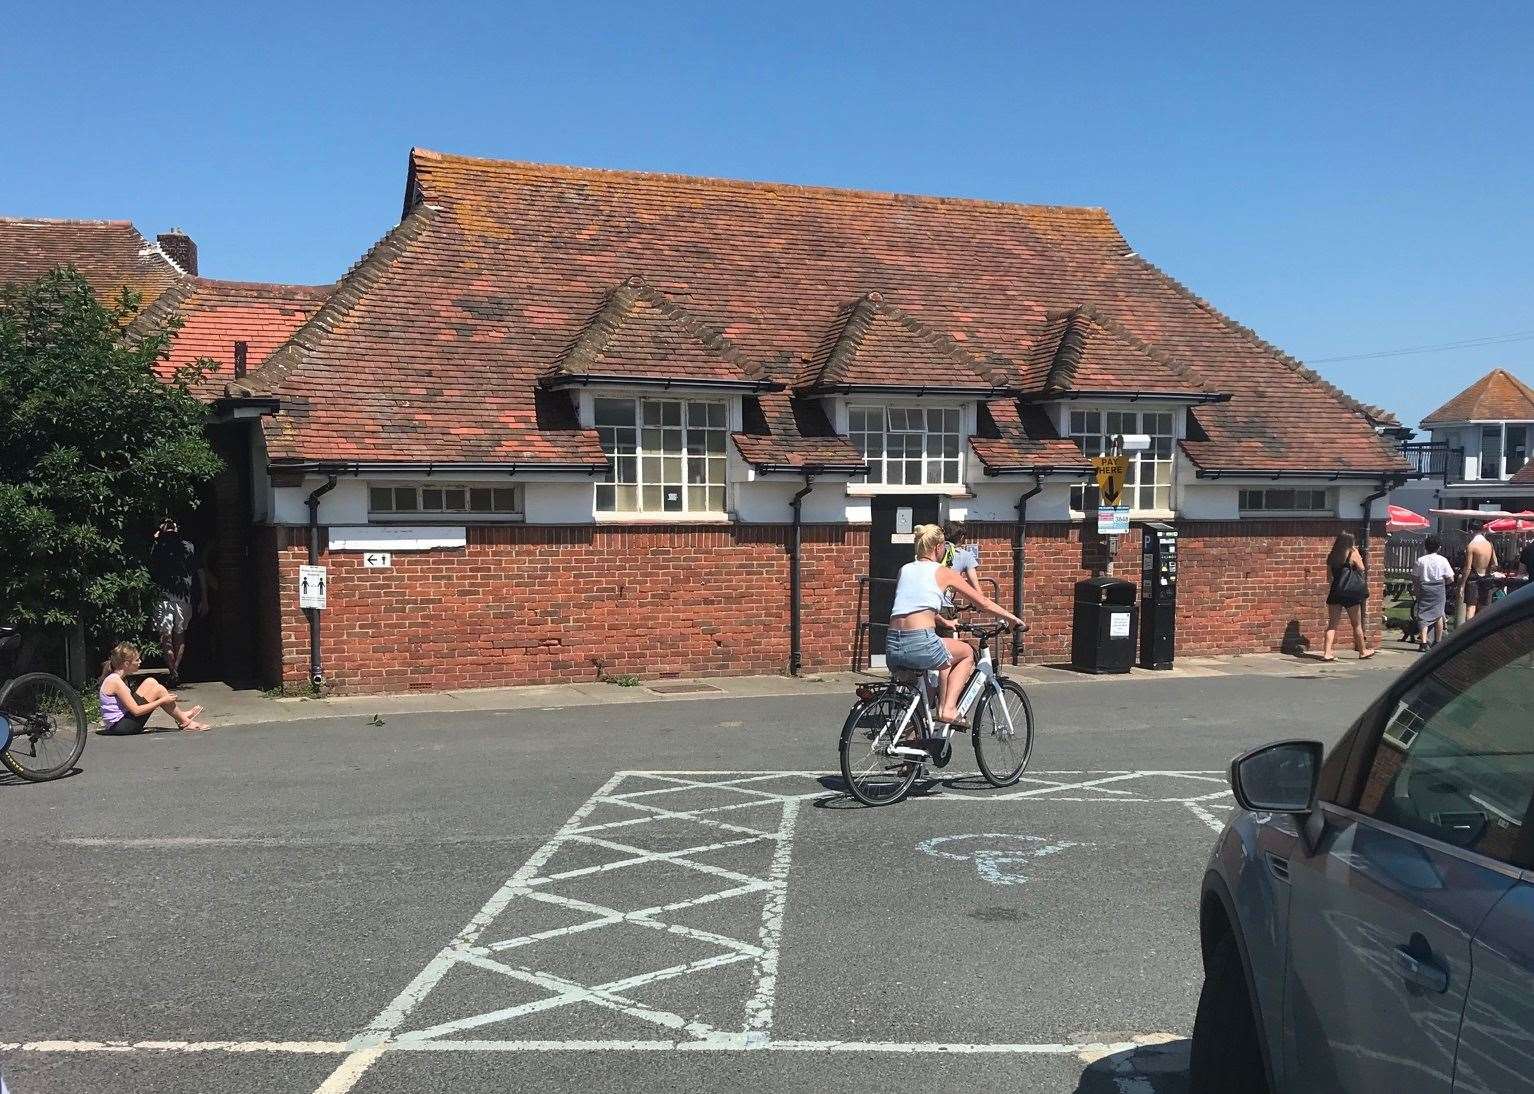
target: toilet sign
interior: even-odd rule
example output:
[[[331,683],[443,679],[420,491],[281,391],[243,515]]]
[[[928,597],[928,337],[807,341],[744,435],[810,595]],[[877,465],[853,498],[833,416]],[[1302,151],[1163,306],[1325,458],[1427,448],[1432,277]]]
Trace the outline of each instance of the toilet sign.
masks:
[[[300,565],[298,582],[299,596],[299,605],[301,609],[326,609],[326,588],[327,582],[326,567],[320,566]]]

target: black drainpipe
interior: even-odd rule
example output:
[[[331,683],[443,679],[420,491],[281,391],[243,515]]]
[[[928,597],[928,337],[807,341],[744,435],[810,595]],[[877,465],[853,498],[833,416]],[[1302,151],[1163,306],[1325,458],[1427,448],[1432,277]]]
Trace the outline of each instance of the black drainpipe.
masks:
[[[1013,545],[1013,583],[1012,610],[1015,615],[1022,617],[1024,602],[1024,573],[1027,502],[1042,491],[1042,474],[1035,472],[1034,477],[1034,486],[1020,497],[1016,507],[1018,516]],[[1022,650],[1022,631],[1014,631],[1012,637],[1012,661],[1014,665],[1019,664]]]
[[[804,487],[793,495],[790,503],[793,515],[790,549],[790,602],[791,619],[789,670],[790,676],[799,676],[801,669],[801,564],[802,504],[804,497],[810,493],[813,487],[813,476],[806,474]]]
[[[1374,501],[1386,496],[1396,484],[1396,480],[1389,478],[1382,478],[1379,490],[1367,496],[1362,503],[1363,517],[1358,546],[1360,554],[1367,566],[1368,560],[1370,540],[1371,512]]]
[[[336,474],[329,474],[327,482],[310,493],[306,500],[309,515],[308,530],[308,559],[310,565],[317,565],[319,558],[318,538],[319,532],[318,512],[321,498],[337,486]],[[320,609],[309,608],[304,610],[308,618],[310,635],[310,684],[316,689],[323,687],[324,683],[320,646]]]

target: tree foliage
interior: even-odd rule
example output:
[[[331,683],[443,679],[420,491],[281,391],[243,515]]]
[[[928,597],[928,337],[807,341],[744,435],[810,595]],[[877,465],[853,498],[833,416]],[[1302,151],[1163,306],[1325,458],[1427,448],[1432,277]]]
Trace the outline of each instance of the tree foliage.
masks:
[[[123,336],[139,305],[130,290],[112,307],[102,306],[78,272],[66,267],[32,282],[0,286],[0,621],[33,627],[69,627],[80,621],[93,641],[140,633],[149,607],[148,551],[159,517],[188,510],[220,465],[203,432],[206,410],[187,391],[206,365],[200,361],[168,383],[154,376],[153,365],[166,357],[179,320],[142,339]]]

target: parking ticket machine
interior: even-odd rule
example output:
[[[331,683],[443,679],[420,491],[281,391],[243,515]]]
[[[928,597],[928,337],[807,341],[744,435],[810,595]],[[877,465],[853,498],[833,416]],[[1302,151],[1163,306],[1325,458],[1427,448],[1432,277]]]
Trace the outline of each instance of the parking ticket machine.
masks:
[[[1175,613],[1178,569],[1177,554],[1178,531],[1169,524],[1151,522],[1143,526],[1142,554],[1140,659],[1141,667],[1153,669],[1169,669],[1173,667],[1175,647]]]

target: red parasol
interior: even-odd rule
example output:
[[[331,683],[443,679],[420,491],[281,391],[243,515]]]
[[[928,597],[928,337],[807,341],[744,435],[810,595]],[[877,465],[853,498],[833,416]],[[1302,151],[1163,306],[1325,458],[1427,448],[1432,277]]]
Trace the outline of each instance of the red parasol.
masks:
[[[1391,532],[1400,531],[1419,531],[1428,529],[1431,522],[1426,518],[1406,508],[1392,504],[1388,508],[1387,531]]]
[[[1485,526],[1486,531],[1495,533],[1518,532],[1534,531],[1534,512],[1526,511],[1515,516],[1503,517],[1491,520]]]

